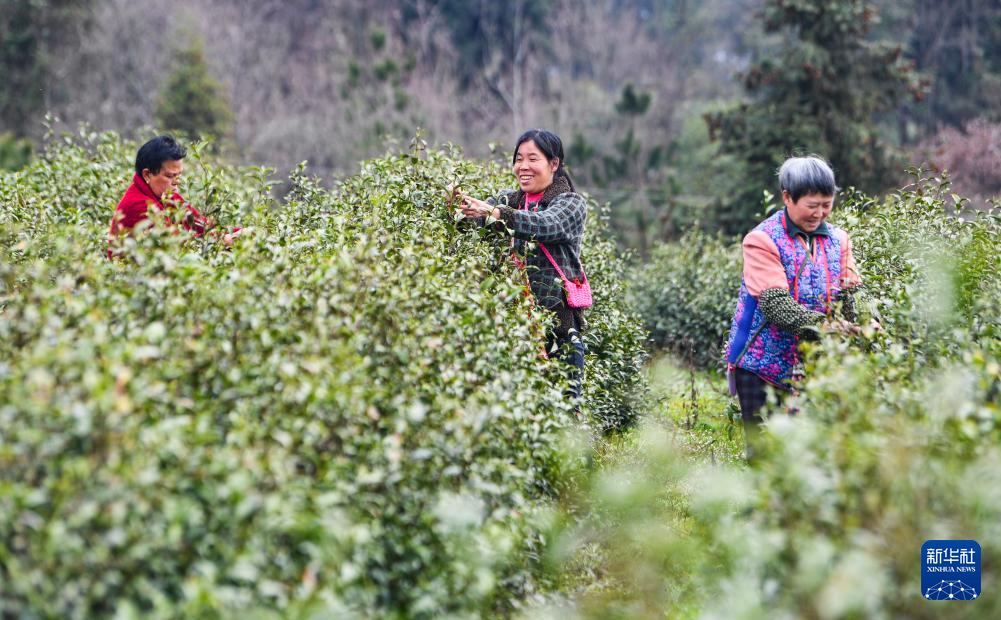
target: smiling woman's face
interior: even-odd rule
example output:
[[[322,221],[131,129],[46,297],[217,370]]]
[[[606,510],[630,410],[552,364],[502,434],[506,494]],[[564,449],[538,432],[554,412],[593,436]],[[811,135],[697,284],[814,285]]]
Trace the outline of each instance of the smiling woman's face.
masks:
[[[801,196],[799,200],[793,202],[789,191],[783,191],[783,200],[788,210],[789,216],[798,227],[808,233],[815,231],[829,215],[833,207],[834,197],[815,193]]]
[[[527,140],[519,146],[514,161],[513,170],[518,180],[521,190],[528,194],[542,193],[551,184],[555,173],[559,165],[559,160],[555,158],[550,162],[533,140]]]

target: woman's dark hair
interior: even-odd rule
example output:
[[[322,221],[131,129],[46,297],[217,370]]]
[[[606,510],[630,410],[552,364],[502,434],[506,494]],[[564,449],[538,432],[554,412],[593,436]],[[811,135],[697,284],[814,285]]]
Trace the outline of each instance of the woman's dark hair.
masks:
[[[161,135],[146,142],[138,151],[135,162],[135,169],[137,174],[141,175],[144,169],[148,169],[155,174],[159,172],[164,162],[183,159],[186,155],[186,149],[182,146],[170,135]]]
[[[517,140],[512,161],[512,166],[516,162],[518,150],[523,143],[532,140],[549,162],[558,157],[559,165],[553,176],[566,178],[572,191],[577,192],[572,179],[566,169],[563,144],[559,136],[545,129],[530,129],[522,134]]]

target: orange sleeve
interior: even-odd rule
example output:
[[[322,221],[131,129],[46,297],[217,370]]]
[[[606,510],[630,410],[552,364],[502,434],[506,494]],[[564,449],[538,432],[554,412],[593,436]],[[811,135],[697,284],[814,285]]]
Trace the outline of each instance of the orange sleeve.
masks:
[[[788,290],[788,280],[779,255],[778,249],[766,233],[759,231],[753,231],[744,237],[742,245],[744,266],[743,271],[745,285],[752,296],[757,297],[765,290],[776,288]]]
[[[852,243],[850,237],[846,231],[839,229],[837,233],[841,242],[842,247],[841,262],[841,285],[842,289],[847,289],[861,284],[861,279],[858,273],[852,250]]]

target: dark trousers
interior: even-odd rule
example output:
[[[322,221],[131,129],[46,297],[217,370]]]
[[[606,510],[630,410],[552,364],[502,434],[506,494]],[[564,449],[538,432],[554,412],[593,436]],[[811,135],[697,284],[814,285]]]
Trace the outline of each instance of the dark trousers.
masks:
[[[753,373],[737,367],[734,371],[734,377],[745,433],[745,447],[748,460],[753,461],[757,452],[756,447],[760,424],[764,421],[760,415],[760,410],[767,404],[769,391],[774,393],[777,399],[781,400],[788,392],[773,386]]]
[[[583,323],[582,310],[563,306],[554,310],[558,321],[547,335],[546,350],[550,356],[554,356],[572,367],[569,388],[565,394],[579,407],[582,396],[582,384],[585,361],[586,349],[581,334]]]

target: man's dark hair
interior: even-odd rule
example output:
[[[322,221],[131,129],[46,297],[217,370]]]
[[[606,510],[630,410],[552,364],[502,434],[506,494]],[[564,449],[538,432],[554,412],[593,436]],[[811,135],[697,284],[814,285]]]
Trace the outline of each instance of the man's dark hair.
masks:
[[[572,191],[576,191],[573,181],[565,167],[564,152],[562,141],[556,134],[544,129],[530,129],[522,134],[517,141],[512,159],[512,165],[516,162],[518,150],[522,144],[532,140],[550,163],[554,158],[559,158],[559,165],[553,177],[565,177]]]
[[[135,172],[141,176],[143,169],[148,169],[155,174],[159,172],[164,162],[183,159],[186,155],[186,149],[182,146],[170,135],[161,135],[146,142],[138,151],[135,163]]]

